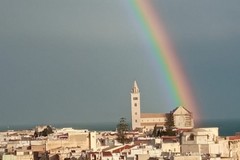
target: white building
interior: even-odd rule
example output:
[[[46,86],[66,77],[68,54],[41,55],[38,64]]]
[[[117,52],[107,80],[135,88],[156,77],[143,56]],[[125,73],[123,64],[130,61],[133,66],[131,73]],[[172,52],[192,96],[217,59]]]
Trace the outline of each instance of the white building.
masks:
[[[217,142],[218,132],[218,128],[196,128],[191,131],[187,132],[184,132],[181,137],[181,153],[192,153],[209,154],[216,155],[221,153],[221,147]]]
[[[170,111],[170,115],[171,113],[174,121],[174,125],[176,128],[183,129],[190,129],[194,127],[194,123],[192,115],[192,113],[188,110],[182,106],[180,106],[176,108],[171,112]]]
[[[96,132],[90,132],[89,130],[85,129],[79,129],[67,128],[64,128],[56,130],[56,132],[49,136],[46,142],[46,150],[49,151],[54,150],[57,148],[72,148],[77,147],[82,149],[83,150],[87,150],[89,149],[96,150],[97,148]]]
[[[192,113],[182,106],[179,106],[169,113],[141,113],[140,93],[139,88],[136,81],[134,81],[134,83],[133,87],[131,91],[131,109],[132,125],[132,129],[134,130],[140,128],[147,130],[149,130],[153,129],[155,125],[165,127],[167,122],[170,120],[172,120],[176,128],[185,129],[189,129],[193,128],[194,124],[193,120]]]

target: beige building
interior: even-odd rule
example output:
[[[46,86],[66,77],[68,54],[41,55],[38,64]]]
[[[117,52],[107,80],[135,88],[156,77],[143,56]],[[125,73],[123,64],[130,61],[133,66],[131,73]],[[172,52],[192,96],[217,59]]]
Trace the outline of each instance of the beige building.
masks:
[[[167,122],[169,121],[169,117],[171,118],[173,122],[175,127],[181,129],[189,129],[193,128],[194,124],[193,120],[192,113],[182,106],[179,106],[169,113],[141,113],[140,93],[139,88],[136,81],[134,81],[134,84],[131,91],[131,109],[132,125],[132,129],[134,130],[138,128],[143,128],[141,129],[149,130],[153,129],[155,125],[165,127]]]
[[[187,132],[184,132],[181,137],[181,153],[194,153],[207,154],[216,155],[221,153],[221,146],[217,143],[218,133],[218,128],[196,128],[191,131]]]
[[[182,156],[175,156],[174,155],[173,160],[202,160],[201,156],[199,155],[190,155],[184,156],[180,155]]]
[[[2,160],[33,160],[34,159],[33,154],[29,154],[25,155],[24,154],[22,155],[4,155],[2,156]]]
[[[169,152],[170,151],[176,153],[180,153],[180,143],[178,142],[165,142],[167,143],[163,142],[161,145],[161,148],[162,152]]]
[[[192,115],[192,113],[188,110],[182,106],[179,106],[169,113],[170,115],[171,113],[173,118],[174,124],[174,125],[176,128],[183,129],[192,129],[194,127],[194,123]]]
[[[20,148],[22,149],[18,149],[13,153],[15,154],[3,154],[1,158],[0,156],[0,159],[5,160],[34,160],[34,156],[32,151],[27,149],[28,148]]]
[[[57,149],[66,148],[72,148],[76,147],[81,149],[83,150],[94,149],[95,151],[96,147],[96,133],[92,133],[87,130],[80,130],[69,128],[62,128],[64,129],[57,130],[57,132],[52,135],[52,137],[49,136],[46,142],[46,150],[49,151]]]
[[[234,136],[222,137],[218,139],[218,142],[221,147],[221,157],[234,159],[240,159],[240,136],[236,135]]]

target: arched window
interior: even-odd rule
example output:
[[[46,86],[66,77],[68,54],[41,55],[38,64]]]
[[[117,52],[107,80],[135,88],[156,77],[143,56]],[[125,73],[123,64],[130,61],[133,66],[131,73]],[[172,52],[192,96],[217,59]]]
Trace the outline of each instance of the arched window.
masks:
[[[194,139],[194,134],[191,134],[190,137],[189,137],[192,142]]]
[[[194,134],[190,134],[190,136],[186,139],[189,141],[194,141]]]

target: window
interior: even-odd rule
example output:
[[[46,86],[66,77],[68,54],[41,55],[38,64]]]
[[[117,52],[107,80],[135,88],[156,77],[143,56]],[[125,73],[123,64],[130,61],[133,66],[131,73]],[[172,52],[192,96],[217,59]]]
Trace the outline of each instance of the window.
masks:
[[[194,139],[194,134],[190,134],[190,135],[187,140],[189,141],[193,141]]]
[[[137,104],[137,103],[135,103],[134,105],[136,108]]]
[[[133,100],[138,100],[138,97],[133,97]]]
[[[137,115],[137,112],[135,112],[135,115]]]
[[[137,123],[137,120],[134,121]]]

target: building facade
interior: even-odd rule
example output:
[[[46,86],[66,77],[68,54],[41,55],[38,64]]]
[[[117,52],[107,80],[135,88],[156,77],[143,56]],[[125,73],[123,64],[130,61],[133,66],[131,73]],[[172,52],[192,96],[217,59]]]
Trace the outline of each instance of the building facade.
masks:
[[[140,92],[139,88],[136,81],[135,80],[131,91],[131,112],[132,126],[132,130],[138,129],[142,129],[149,130],[153,129],[155,125],[162,127],[166,127],[166,126],[169,121],[173,121],[173,123],[176,128],[183,129],[190,129],[194,127],[194,123],[192,113],[185,108],[186,107],[180,106],[178,107],[168,113],[141,113]],[[170,117],[171,119],[168,118]]]
[[[181,153],[198,153],[203,154],[220,155],[221,151],[221,146],[218,142],[218,128],[214,127],[216,128],[197,128],[190,130],[192,131],[184,132],[181,136]]]

